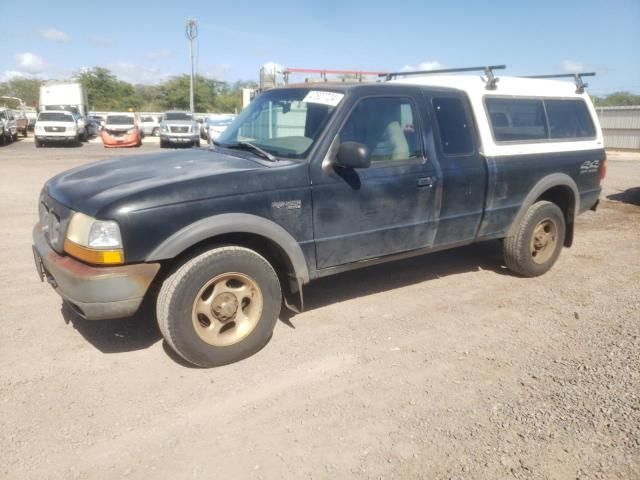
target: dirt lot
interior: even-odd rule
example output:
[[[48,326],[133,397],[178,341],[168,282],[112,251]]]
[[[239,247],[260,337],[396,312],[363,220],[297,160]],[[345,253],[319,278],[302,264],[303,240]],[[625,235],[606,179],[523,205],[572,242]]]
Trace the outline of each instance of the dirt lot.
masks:
[[[73,316],[50,287],[38,281],[32,259],[30,233],[37,216],[36,199],[44,180],[62,170],[120,152],[104,150],[98,143],[76,148],[35,149],[32,143],[24,141],[0,148],[0,252],[0,477],[13,479],[212,478],[329,478],[558,478],[640,478],[640,157],[612,154],[601,208],[579,218],[574,248],[564,250],[556,267],[542,278],[522,279],[505,272],[496,244],[485,244],[371,268],[319,281],[306,289],[308,311],[279,323],[271,342],[257,355],[234,365],[209,370],[188,368],[167,350],[150,315],[120,321],[88,322]],[[150,144],[127,153],[138,154],[159,148]]]

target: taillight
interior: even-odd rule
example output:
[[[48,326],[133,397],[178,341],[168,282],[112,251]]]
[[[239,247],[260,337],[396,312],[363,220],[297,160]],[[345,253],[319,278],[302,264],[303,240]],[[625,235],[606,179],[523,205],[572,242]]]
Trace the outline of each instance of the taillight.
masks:
[[[600,181],[603,181],[605,178],[607,170],[607,162],[606,153],[605,156],[603,160],[601,169],[600,174]]]

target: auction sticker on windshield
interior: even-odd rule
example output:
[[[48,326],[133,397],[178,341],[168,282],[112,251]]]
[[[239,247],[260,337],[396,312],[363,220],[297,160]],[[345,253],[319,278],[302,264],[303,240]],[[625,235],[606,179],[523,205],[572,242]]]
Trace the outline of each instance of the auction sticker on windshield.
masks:
[[[341,101],[345,94],[335,92],[321,91],[316,91],[312,90],[304,97],[303,102],[321,104],[331,106],[336,106]]]

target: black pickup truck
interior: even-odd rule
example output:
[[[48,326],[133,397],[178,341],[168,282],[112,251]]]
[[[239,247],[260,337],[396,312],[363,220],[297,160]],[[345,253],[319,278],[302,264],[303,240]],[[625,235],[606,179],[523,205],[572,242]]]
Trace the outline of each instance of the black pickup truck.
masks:
[[[487,89],[477,77],[436,78],[432,81],[416,80],[365,84],[307,84],[269,90],[256,97],[211,147],[106,160],[62,173],[46,182],[39,200],[39,221],[32,232],[37,270],[78,314],[88,319],[106,319],[134,315],[145,296],[153,296],[160,328],[168,344],[186,360],[200,366],[220,365],[241,359],[259,350],[269,339],[283,304],[297,312],[303,310],[303,286],[314,279],[356,268],[491,239],[503,240],[505,264],[519,276],[540,276],[554,264],[563,246],[571,246],[576,215],[596,207],[606,164],[601,132],[588,95],[575,92],[572,83],[504,77],[497,88]]]

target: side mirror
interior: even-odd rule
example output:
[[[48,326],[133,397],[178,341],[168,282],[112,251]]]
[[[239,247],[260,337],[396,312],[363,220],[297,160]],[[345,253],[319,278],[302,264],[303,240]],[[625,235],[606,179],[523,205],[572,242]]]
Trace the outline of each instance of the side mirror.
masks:
[[[336,157],[336,165],[349,168],[369,168],[371,163],[369,150],[366,145],[356,142],[347,141],[340,144]]]

